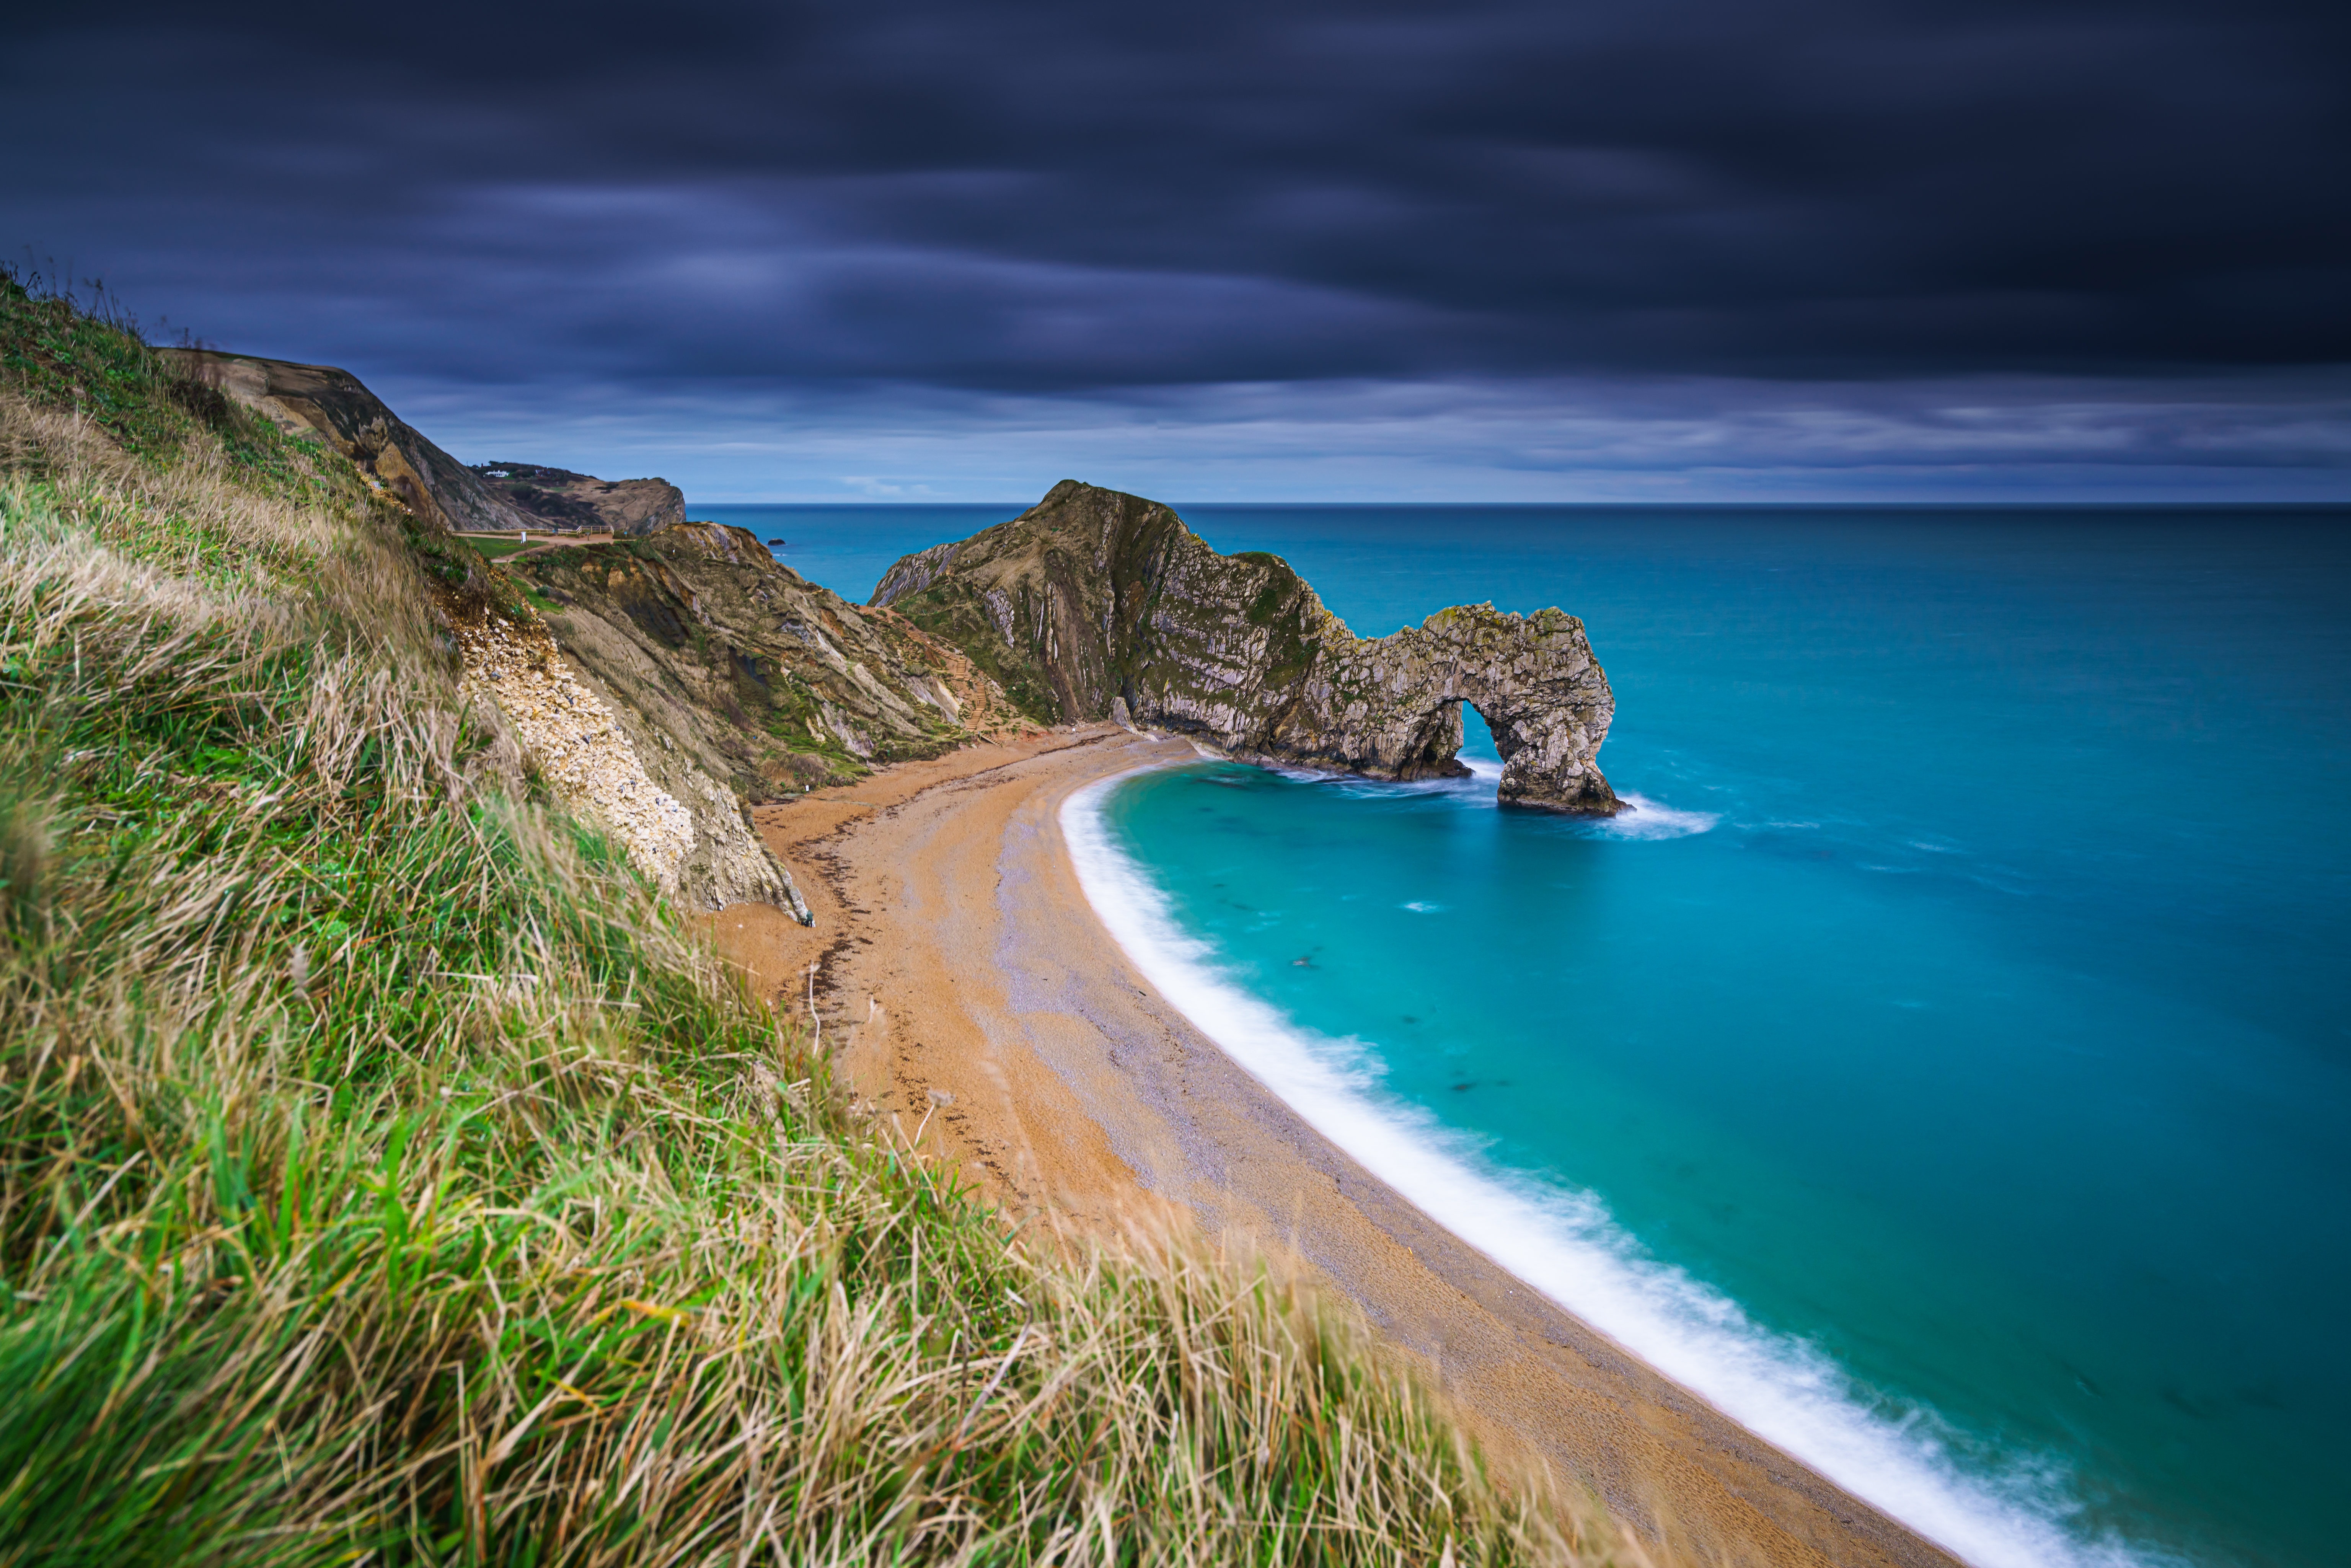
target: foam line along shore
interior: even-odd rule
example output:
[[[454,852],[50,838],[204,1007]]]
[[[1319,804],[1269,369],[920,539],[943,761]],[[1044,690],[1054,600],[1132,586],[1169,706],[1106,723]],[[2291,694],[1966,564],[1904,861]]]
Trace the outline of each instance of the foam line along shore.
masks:
[[[1884,1410],[1815,1348],[1758,1326],[1732,1300],[1647,1255],[1596,1198],[1494,1166],[1474,1140],[1383,1089],[1374,1058],[1356,1040],[1316,1037],[1238,982],[1209,943],[1185,932],[1144,868],[1120,843],[1104,810],[1126,776],[1099,780],[1070,794],[1061,811],[1064,836],[1088,898],[1135,967],[1197,1027],[1317,1132],[1455,1236],[1754,1432],[1981,1568],[2109,1568],[2149,1560],[2112,1539],[2083,1539],[2066,1526],[2071,1506],[2060,1478],[2028,1461],[1993,1471],[1971,1470],[1953,1458],[1961,1446],[1928,1409]],[[1626,838],[1677,837],[1705,831],[1709,819],[1635,797],[1635,809],[1608,825]]]
[[[713,934],[780,1007],[815,1006],[862,1102],[960,1166],[1016,1212],[1047,1206],[1100,1225],[1155,1210],[1294,1255],[1366,1312],[1385,1339],[1426,1359],[1496,1451],[1587,1478],[1628,1518],[1667,1519],[1685,1539],[1717,1542],[1772,1564],[1949,1564],[1949,1555],[1751,1434],[1500,1268],[1339,1147],[1211,1040],[1107,930],[1080,881],[1085,845],[1066,842],[1072,797],[1134,769],[1197,762],[1185,743],[1095,727],[888,768],[864,781],[757,813],[765,841],[807,886],[817,925],[809,931],[752,906],[716,916]]]

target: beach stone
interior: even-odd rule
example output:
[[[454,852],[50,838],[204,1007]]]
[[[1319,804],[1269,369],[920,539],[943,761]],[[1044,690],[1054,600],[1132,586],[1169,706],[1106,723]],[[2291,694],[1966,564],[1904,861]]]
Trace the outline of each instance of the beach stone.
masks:
[[[1469,702],[1488,722],[1505,766],[1498,794],[1504,804],[1585,815],[1612,815],[1622,806],[1595,761],[1614,716],[1613,693],[1579,619],[1554,608],[1522,616],[1484,603],[1449,608],[1381,639],[1358,638],[1283,559],[1262,551],[1223,556],[1196,536],[1168,507],[1134,496],[1065,480],[1018,519],[901,559],[882,579],[871,601],[966,651],[1030,717],[1053,725],[1107,719],[1176,732],[1231,758],[1402,779],[1462,776],[1460,704]]]

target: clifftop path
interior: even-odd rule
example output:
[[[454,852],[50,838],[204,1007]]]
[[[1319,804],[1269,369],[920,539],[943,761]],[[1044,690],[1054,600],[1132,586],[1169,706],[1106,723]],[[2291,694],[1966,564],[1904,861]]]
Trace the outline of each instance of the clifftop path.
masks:
[[[1393,780],[1462,775],[1460,703],[1470,702],[1489,723],[1505,765],[1499,793],[1505,804],[1605,816],[1621,807],[1594,759],[1614,716],[1613,694],[1579,620],[1553,608],[1521,616],[1482,605],[1454,607],[1382,639],[1357,638],[1283,559],[1259,551],[1227,557],[1210,549],[1164,504],[1067,480],[1017,519],[900,559],[883,577],[871,600],[967,652],[1027,713],[1050,722],[1119,719],[1190,735],[1236,757],[1340,769]]]

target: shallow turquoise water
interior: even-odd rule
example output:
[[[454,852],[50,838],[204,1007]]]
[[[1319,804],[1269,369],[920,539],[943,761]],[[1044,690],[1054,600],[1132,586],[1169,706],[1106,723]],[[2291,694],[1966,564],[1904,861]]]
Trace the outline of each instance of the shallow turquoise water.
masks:
[[[1314,779],[1211,762],[1139,776],[1105,795],[1099,821],[1170,927],[1151,937],[1253,998],[1404,1137],[1538,1198],[1679,1296],[1623,1309],[1681,1314],[1681,1350],[1843,1402],[1866,1438],[1797,1424],[1849,1478],[1878,1466],[1896,1511],[1980,1517],[1942,1531],[1984,1563],[2132,1558],[2313,1564],[2346,1561],[2338,1511],[2351,1365],[2340,1323],[2351,1289],[2351,517],[2306,514],[1197,507],[1186,516],[1217,548],[1280,552],[1364,635],[1467,599],[1582,614],[1619,699],[1604,768],[1646,808],[1603,827],[1494,809],[1491,774],[1437,789]],[[1941,1451],[1949,1495],[1924,1500],[1895,1474],[1900,1448]]]

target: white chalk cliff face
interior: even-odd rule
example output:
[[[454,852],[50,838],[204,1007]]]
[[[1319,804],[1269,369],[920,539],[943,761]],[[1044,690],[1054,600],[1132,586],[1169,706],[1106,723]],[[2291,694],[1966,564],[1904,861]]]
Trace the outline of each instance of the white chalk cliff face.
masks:
[[[1231,755],[1401,779],[1462,774],[1460,703],[1470,702],[1489,722],[1505,765],[1499,797],[1508,804],[1579,814],[1611,815],[1621,806],[1595,761],[1614,715],[1613,695],[1579,620],[1553,608],[1521,616],[1482,605],[1452,607],[1383,639],[1358,639],[1284,561],[1269,554],[1218,555],[1160,503],[1066,480],[1022,517],[960,541],[906,556],[886,573],[872,600],[963,649],[1034,717],[1065,722],[1115,717],[1189,735]]]
[[[775,861],[745,821],[733,790],[695,767],[665,735],[646,729],[640,715],[622,716],[567,659],[543,626],[489,618],[456,632],[465,667],[462,689],[469,698],[495,703],[525,757],[568,811],[606,826],[639,869],[666,892],[699,910],[755,902],[788,909],[806,925],[808,909],[788,871]]]

